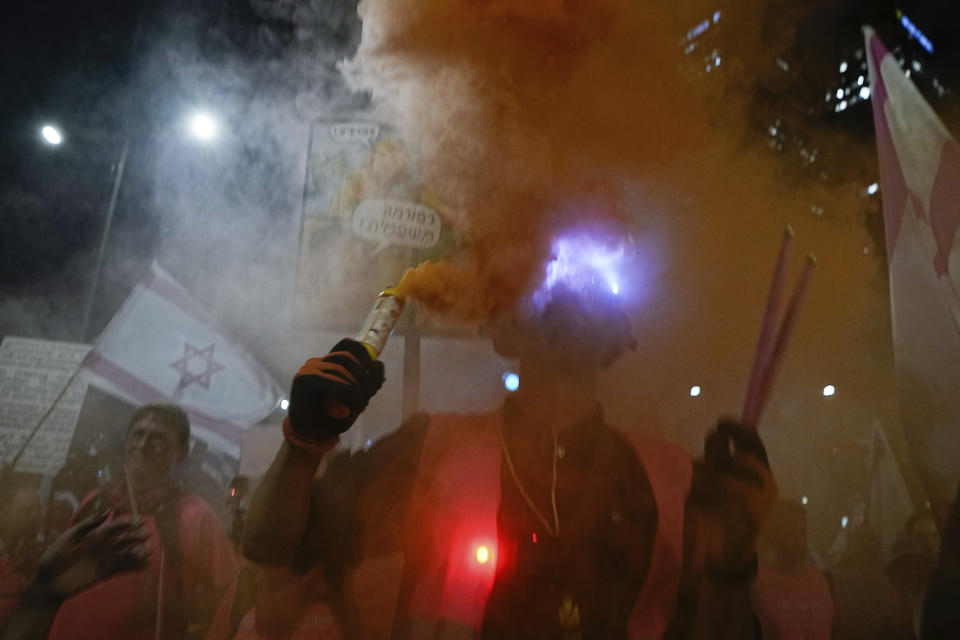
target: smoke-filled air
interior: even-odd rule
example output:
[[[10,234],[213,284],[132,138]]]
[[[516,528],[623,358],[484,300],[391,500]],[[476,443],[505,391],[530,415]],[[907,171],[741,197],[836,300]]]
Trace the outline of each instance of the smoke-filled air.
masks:
[[[445,204],[453,225],[465,234],[465,253],[455,265],[425,264],[405,275],[400,288],[442,314],[479,319],[507,308],[542,279],[553,236],[574,224],[622,224],[643,219],[643,211],[625,211],[623,200],[626,190],[660,182],[663,168],[695,153],[707,138],[705,119],[694,89],[679,76],[676,37],[665,16],[638,4],[613,1],[593,2],[364,2],[359,7],[364,30],[358,54],[343,67],[352,87],[370,92],[387,121],[395,122],[416,150],[424,188]]]
[[[951,133],[960,130],[960,4],[905,0],[224,0],[93,2],[38,0],[11,4],[4,11],[0,180],[0,639],[379,640],[903,639],[960,638],[960,393],[960,147]]]
[[[619,225],[623,234],[665,217],[690,226],[731,215],[762,218],[774,203],[767,195],[769,174],[745,161],[739,121],[745,98],[732,80],[727,88],[695,82],[681,71],[687,63],[677,42],[678,18],[651,4],[613,0],[518,2],[496,1],[366,0],[359,5],[363,26],[359,51],[342,67],[352,88],[371,92],[380,116],[397,125],[416,151],[423,189],[440,199],[452,225],[463,233],[465,249],[454,264],[427,263],[405,274],[399,288],[437,312],[464,319],[481,319],[509,307],[542,280],[553,239],[570,227]],[[792,204],[783,198],[775,205],[787,210]],[[707,100],[723,96],[723,105]]]

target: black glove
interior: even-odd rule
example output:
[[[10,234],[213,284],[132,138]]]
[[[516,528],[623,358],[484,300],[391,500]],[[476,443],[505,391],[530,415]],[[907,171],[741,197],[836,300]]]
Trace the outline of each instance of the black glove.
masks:
[[[334,346],[325,357],[309,359],[294,377],[290,395],[287,420],[289,429],[285,429],[288,441],[297,446],[303,443],[311,445],[328,441],[347,430],[366,407],[370,399],[380,388],[385,380],[383,363],[372,358],[363,343],[350,339],[343,339]]]
[[[706,548],[706,573],[715,581],[727,583],[746,583],[756,571],[756,544],[761,525],[776,496],[777,490],[769,465],[765,448],[755,429],[730,420],[721,420],[716,429],[706,438],[703,461],[696,466],[692,494],[699,508],[701,536]]]
[[[147,566],[149,558],[146,546],[147,536],[138,521],[116,520],[106,523],[107,514],[87,518],[68,529],[53,541],[39,561],[35,575],[29,586],[25,598],[61,601],[93,585],[118,573],[143,570]]]

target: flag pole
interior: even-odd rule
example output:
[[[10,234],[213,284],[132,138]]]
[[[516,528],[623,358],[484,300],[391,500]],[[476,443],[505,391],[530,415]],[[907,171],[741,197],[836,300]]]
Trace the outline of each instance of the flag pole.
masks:
[[[114,216],[119,193],[123,180],[129,148],[129,136],[124,141],[122,149],[117,165],[116,173],[105,217],[104,227],[101,237],[94,274],[85,304],[81,327],[80,340],[84,341],[89,328],[94,300],[99,284],[103,268],[103,263]]]
[[[781,296],[789,251],[794,234],[792,228],[788,225],[784,230],[777,260],[774,269],[766,306],[762,322],[741,415],[744,423],[750,425],[754,423],[747,418],[756,413],[756,405],[758,401],[758,395],[761,391],[762,380],[770,358],[772,343],[774,339],[773,332]]]
[[[814,253],[809,253],[805,268],[789,302],[768,362],[758,386],[756,400],[751,412],[744,416],[744,423],[755,426],[762,414],[769,397],[772,386],[785,352],[787,344],[792,334],[803,298],[808,287],[813,270],[817,262]]]

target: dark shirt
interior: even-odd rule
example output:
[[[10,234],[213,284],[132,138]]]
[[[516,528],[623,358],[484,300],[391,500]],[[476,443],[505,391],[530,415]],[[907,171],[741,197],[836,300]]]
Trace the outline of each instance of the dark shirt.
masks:
[[[507,553],[500,566],[486,610],[482,638],[564,638],[564,632],[576,633],[569,615],[559,614],[564,601],[577,607],[581,638],[626,638],[629,617],[648,570],[658,516],[650,484],[635,451],[619,432],[605,424],[599,408],[595,416],[559,434],[557,501],[560,536],[551,536],[530,509],[505,461],[501,465],[501,503],[498,515],[498,546]],[[533,437],[515,433],[510,407],[506,410],[504,434],[519,482],[542,514],[552,521],[551,494],[553,438],[548,428]]]
[[[504,459],[501,465],[501,502],[498,514],[498,573],[487,605],[481,634],[483,638],[574,638],[578,629],[582,639],[626,638],[628,619],[648,570],[658,517],[651,486],[635,451],[622,434],[605,424],[599,406],[595,416],[560,433],[556,495],[560,527],[560,537],[551,536],[530,509]],[[355,541],[367,541],[348,552],[342,545],[343,537],[323,534],[311,525],[310,557],[332,556],[322,550],[335,538],[338,556],[357,559],[395,548],[405,529],[405,512],[426,430],[426,419],[420,417],[364,452],[335,459],[319,484],[316,498],[355,524]],[[521,427],[517,408],[508,403],[505,409],[505,441],[519,481],[539,511],[552,522],[551,490],[554,443],[550,427]],[[579,626],[569,614],[561,620],[560,609],[564,602],[577,608]]]

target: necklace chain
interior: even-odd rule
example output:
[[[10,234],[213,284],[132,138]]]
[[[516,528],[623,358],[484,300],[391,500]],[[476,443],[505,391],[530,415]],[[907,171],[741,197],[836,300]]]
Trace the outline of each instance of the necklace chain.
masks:
[[[553,443],[551,493],[551,503],[553,515],[553,526],[538,508],[525,489],[516,471],[505,440],[504,430],[501,425],[499,432],[501,445],[508,468],[515,483],[531,512],[535,515],[549,535],[558,537],[560,533],[559,516],[556,497],[557,477],[558,443],[557,433],[554,434]]]

